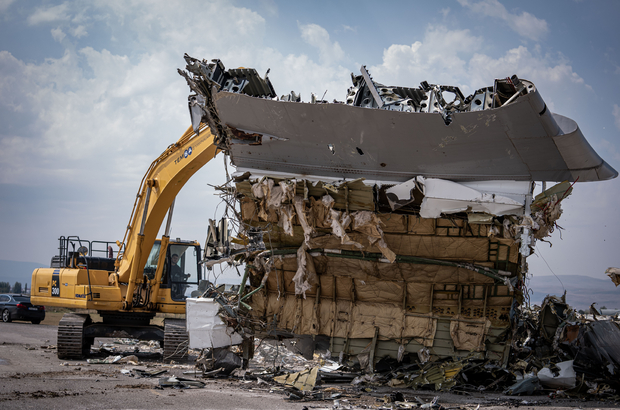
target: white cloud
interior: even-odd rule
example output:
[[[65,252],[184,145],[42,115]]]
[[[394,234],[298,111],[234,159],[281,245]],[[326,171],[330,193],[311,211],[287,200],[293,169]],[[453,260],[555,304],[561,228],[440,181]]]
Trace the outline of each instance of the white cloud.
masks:
[[[55,24],[57,26],[51,29],[52,36],[55,41],[62,43],[66,38],[67,34],[71,35],[74,39],[79,39],[88,35],[88,31],[87,26],[91,23],[90,21],[93,16],[86,16],[86,8],[81,4],[68,1],[55,6],[37,8],[28,16],[27,21],[30,26]]]
[[[280,64],[276,64],[281,67],[277,73],[277,78],[274,72],[272,80],[275,88],[279,95],[288,94],[291,90],[301,94],[303,101],[310,101],[310,93],[315,93],[319,99],[325,94],[325,99],[330,100],[336,99],[341,101],[345,99],[347,89],[350,85],[350,71],[344,67],[319,64],[313,61],[306,55],[291,55],[282,58]]]
[[[616,161],[620,162],[620,154],[613,143],[607,140],[603,140],[601,141],[601,145],[605,150],[606,151],[600,153],[602,157],[608,161],[609,161],[610,157],[615,161]]]
[[[570,83],[575,84],[584,84],[584,80],[574,71],[567,59],[560,54],[539,56],[532,54],[524,45],[508,50],[503,57],[493,58],[487,55],[479,54],[475,54],[470,61],[470,72],[472,79],[482,81],[483,78],[501,77],[516,73],[521,77],[538,82],[558,84]]]
[[[429,26],[422,39],[410,45],[394,44],[384,51],[382,64],[370,68],[374,80],[387,85],[397,85],[415,86],[425,80],[431,83],[457,85],[466,95],[481,87],[492,85],[493,80],[515,74],[521,77],[535,82],[539,89],[565,89],[560,95],[576,99],[583,88],[566,87],[566,84],[580,85],[589,90],[583,79],[573,69],[569,61],[561,53],[540,55],[540,49],[535,46],[533,52],[523,45],[506,51],[503,55],[493,56],[479,52],[485,48],[484,39],[472,35],[468,30],[450,30],[443,26]],[[553,109],[553,101],[546,101]]]
[[[322,27],[316,24],[309,24],[303,25],[298,23],[302,38],[308,44],[318,49],[321,62],[329,64],[335,63],[343,59],[344,53],[338,42],[331,42],[328,32]]]
[[[479,48],[482,42],[481,38],[471,35],[470,30],[449,30],[444,26],[429,26],[422,41],[417,41],[410,46],[394,44],[384,51],[382,64],[371,68],[374,79],[379,82],[387,81],[392,85],[397,84],[411,86],[416,86],[419,82],[427,80],[432,83],[451,84],[455,85],[464,80],[467,69],[467,63],[466,58]]]
[[[28,23],[31,25],[36,25],[44,23],[56,22],[63,21],[69,21],[70,19],[68,12],[69,5],[66,2],[59,5],[49,7],[45,7],[37,8],[28,18]]]
[[[5,12],[15,1],[16,0],[0,0],[0,12]]]
[[[228,1],[200,1],[192,3],[154,3],[113,1],[91,5],[94,10],[80,20],[89,34],[81,38],[79,48],[68,41],[78,24],[74,21],[57,23],[50,36],[67,48],[61,57],[45,59],[43,63],[25,63],[7,51],[0,51],[0,123],[11,125],[0,128],[0,184],[17,188],[31,196],[18,200],[32,205],[38,210],[1,223],[3,231],[13,232],[11,243],[2,244],[3,253],[19,260],[46,260],[54,251],[54,240],[59,234],[68,232],[96,239],[120,239],[140,181],[149,164],[188,127],[187,101],[189,89],[175,69],[184,67],[183,51],[197,58],[221,58],[228,68],[242,66],[256,68],[261,75],[271,66],[271,79],[279,96],[295,89],[308,102],[311,90],[320,96],[328,89],[326,98],[343,100],[350,82],[349,71],[338,64],[343,55],[339,45],[323,35],[324,29],[318,26],[305,31],[307,41],[319,49],[322,61],[314,61],[303,51],[285,55],[263,43],[265,19],[249,9],[233,7]],[[182,196],[176,199],[173,235],[199,240],[204,238],[204,227],[196,223],[195,215],[207,213],[214,218],[219,200],[206,185],[224,182],[221,155],[201,170],[184,191],[190,193],[192,208],[184,211]],[[230,22],[216,27],[200,24],[187,24],[190,13],[194,22],[212,21],[215,16],[236,16]],[[116,38],[118,42],[105,41],[95,26],[88,24],[89,18],[102,22]],[[33,237],[37,237],[36,254],[25,251],[17,244]],[[76,9],[73,3],[68,3],[67,10]]]
[[[521,36],[537,41],[543,38],[549,30],[547,22],[545,20],[537,18],[531,14],[526,12],[519,14],[510,13],[498,0],[482,0],[477,2],[469,0],[457,0],[461,5],[470,9],[475,13],[488,17],[498,18],[504,21],[510,28]]]
[[[88,33],[85,27],[86,26],[80,25],[72,29],[72,35],[77,38],[80,38],[87,35]]]
[[[271,16],[277,17],[279,13],[279,11],[277,3],[273,0],[260,0],[259,3],[262,11]]]
[[[446,18],[450,12],[452,10],[448,7],[440,9],[440,13],[442,14],[443,18]]]
[[[0,131],[0,143],[3,147],[0,151],[0,183],[26,182],[30,184],[35,182],[43,176],[37,170],[50,166],[48,158],[56,153],[60,147],[66,147],[68,135],[64,133],[58,135],[58,140],[50,141],[45,129],[51,125],[45,118],[55,111],[66,107],[58,106],[58,90],[63,88],[71,80],[61,80],[60,74],[70,76],[77,73],[72,68],[71,56],[67,52],[61,59],[47,60],[42,65],[25,64],[3,50],[0,54],[0,70],[4,73],[0,80],[0,89],[4,98],[0,100],[5,115],[26,119],[27,123],[20,127],[16,127],[15,118],[11,122],[11,130]],[[38,161],[31,161],[36,157]]]
[[[63,42],[62,41],[66,36],[66,35],[60,27],[59,27],[52,29],[51,32],[53,39],[59,43]]]
[[[108,49],[85,46],[76,51],[70,44],[61,58],[48,58],[41,64],[27,64],[7,52],[0,52],[0,94],[0,117],[22,114],[27,120],[13,123],[10,131],[0,129],[0,183],[35,185],[50,183],[61,178],[66,183],[76,180],[100,181],[102,169],[109,183],[135,186],[147,164],[182,133],[189,120],[186,103],[189,90],[175,68],[184,68],[183,51],[197,58],[221,58],[227,67],[255,67],[262,74],[270,65],[276,91],[283,95],[291,91],[302,92],[306,102],[312,90],[320,95],[328,89],[327,98],[344,99],[349,82],[349,71],[336,64],[345,56],[338,43],[331,41],[325,29],[311,24],[300,27],[301,37],[319,51],[320,62],[313,61],[304,53],[285,55],[262,44],[265,19],[249,9],[235,7],[224,1],[197,1],[192,4],[152,3],[137,0],[133,2],[113,1],[91,5],[92,10],[89,16],[76,17],[70,10],[78,10],[77,3],[66,2],[59,6],[35,10],[28,19],[29,24],[61,23],[49,32],[56,42],[66,42],[67,33],[79,39],[91,31],[86,24],[76,24],[91,19],[101,20],[129,50],[141,50],[134,55],[117,54]],[[192,11],[193,21],[210,21],[215,16],[235,16],[234,20],[214,30],[211,26],[187,24],[188,9]]]
[[[232,56],[236,54],[234,48],[245,50],[255,48],[264,36],[265,19],[257,13],[246,8],[232,6],[229,2],[222,0],[200,1],[186,1],[181,5],[174,2],[153,2],[149,0],[137,0],[130,2],[117,0],[101,3],[96,13],[106,17],[106,22],[116,29],[131,33],[131,41],[144,49],[171,49],[181,50],[196,54],[196,49],[206,54],[206,49],[214,51],[228,50]],[[198,24],[197,21],[209,21],[215,24]],[[216,23],[225,18],[226,24]],[[243,38],[243,47],[239,44]]]

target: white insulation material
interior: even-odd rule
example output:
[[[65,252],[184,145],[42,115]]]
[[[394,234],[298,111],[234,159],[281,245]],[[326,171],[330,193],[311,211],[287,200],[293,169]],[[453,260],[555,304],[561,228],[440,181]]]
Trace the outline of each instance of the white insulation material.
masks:
[[[559,370],[559,374],[556,375],[547,367],[540,370],[537,375],[542,385],[548,388],[557,389],[562,389],[562,390],[574,388],[576,385],[577,378],[576,373],[573,367],[573,360],[561,362],[556,364]]]
[[[421,205],[420,214],[423,218],[438,218],[442,213],[447,214],[469,211],[485,213],[497,216],[508,215],[514,215],[519,216],[523,215],[524,202],[520,202],[506,196],[490,192],[486,192],[476,189],[451,181],[439,179],[418,177],[418,181],[424,185],[424,198]],[[528,188],[528,185],[515,181],[515,185],[519,187]],[[514,192],[509,195],[514,197]],[[521,194],[524,196],[526,192]]]
[[[212,298],[186,298],[186,324],[189,335],[189,348],[197,349],[208,348],[218,348],[241,344],[242,338],[233,328],[226,326],[218,314],[220,305]]]

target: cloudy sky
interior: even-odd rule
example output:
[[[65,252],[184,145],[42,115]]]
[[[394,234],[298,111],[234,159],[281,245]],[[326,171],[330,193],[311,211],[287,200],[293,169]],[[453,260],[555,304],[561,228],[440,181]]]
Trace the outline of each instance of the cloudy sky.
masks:
[[[551,110],[574,119],[597,152],[615,169],[620,169],[620,68],[619,29],[620,1],[534,1],[460,0],[439,2],[405,1],[235,1],[187,0],[182,2],[131,0],[81,1],[28,1],[0,0],[0,233],[0,259],[49,263],[60,235],[79,235],[87,239],[112,240],[122,239],[140,180],[151,161],[182,134],[189,124],[187,105],[188,86],[175,70],[184,67],[183,53],[199,58],[220,58],[227,67],[254,67],[262,74],[270,67],[270,77],[278,95],[299,91],[306,102],[312,92],[327,99],[344,100],[351,74],[365,64],[378,83],[416,87],[421,81],[459,86],[465,95],[512,73],[534,82]],[[580,274],[603,278],[606,267],[619,266],[620,232],[620,180],[577,184],[573,195],[565,201],[561,235],[556,231],[549,244],[538,243],[536,255],[528,259],[533,275]],[[224,183],[223,158],[219,157],[199,171],[177,199],[171,236],[204,241],[207,221],[223,209],[209,184]]]

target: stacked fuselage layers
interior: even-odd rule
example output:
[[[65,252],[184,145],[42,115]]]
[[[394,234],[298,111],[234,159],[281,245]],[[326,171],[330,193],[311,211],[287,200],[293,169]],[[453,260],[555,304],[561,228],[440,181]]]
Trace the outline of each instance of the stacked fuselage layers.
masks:
[[[367,184],[360,180],[336,185],[331,183],[301,179],[256,178],[245,176],[236,182],[243,224],[263,228],[266,251],[250,265],[251,283],[255,288],[265,279],[263,288],[251,297],[252,315],[270,330],[328,337],[332,354],[356,355],[372,346],[375,357],[389,356],[402,358],[405,353],[429,353],[438,357],[461,357],[471,353],[504,363],[507,359],[510,342],[510,315],[513,304],[521,302],[524,271],[517,233],[524,217],[491,217],[475,218],[463,212],[436,218],[422,218],[419,214],[421,194],[409,204],[393,212],[389,207],[384,187]]]

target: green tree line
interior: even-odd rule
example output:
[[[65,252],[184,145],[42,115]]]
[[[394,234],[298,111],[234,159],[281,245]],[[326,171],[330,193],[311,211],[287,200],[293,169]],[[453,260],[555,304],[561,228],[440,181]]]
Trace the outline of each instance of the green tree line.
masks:
[[[0,282],[0,293],[21,293],[26,291],[26,290],[25,286],[23,289],[21,282],[16,282],[12,287],[9,282]]]

